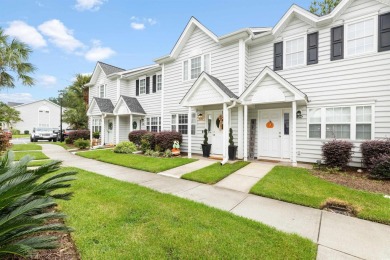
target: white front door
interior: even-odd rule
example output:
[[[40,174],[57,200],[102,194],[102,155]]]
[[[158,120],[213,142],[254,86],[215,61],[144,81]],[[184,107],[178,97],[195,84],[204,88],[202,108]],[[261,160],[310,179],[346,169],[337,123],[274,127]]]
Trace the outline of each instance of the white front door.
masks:
[[[113,144],[114,140],[113,139],[114,123],[114,120],[112,119],[107,119],[107,125],[106,123],[107,128],[107,132],[105,133],[107,133],[105,142],[108,144]]]
[[[276,109],[274,110],[260,110],[259,117],[259,124],[260,124],[259,128],[258,149],[259,157],[270,157],[281,158],[282,156],[281,150],[282,130],[281,124],[282,114],[282,109]]]
[[[216,155],[220,155],[223,154],[223,129],[219,127],[218,122],[219,124],[219,119],[222,115],[222,111],[208,111],[206,114],[206,127],[208,131],[208,134],[209,144],[212,144],[211,149],[211,153]]]

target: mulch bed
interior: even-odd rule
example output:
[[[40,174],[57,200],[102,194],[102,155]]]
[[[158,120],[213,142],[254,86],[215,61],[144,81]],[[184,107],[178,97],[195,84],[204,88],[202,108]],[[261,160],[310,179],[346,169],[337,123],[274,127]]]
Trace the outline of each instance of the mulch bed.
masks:
[[[380,180],[370,179],[368,172],[359,173],[356,168],[350,168],[345,171],[341,171],[336,173],[330,173],[325,171],[321,171],[317,169],[312,170],[313,174],[317,176],[322,179],[327,180],[331,182],[345,186],[356,189],[361,190],[389,195],[390,195],[390,180]]]

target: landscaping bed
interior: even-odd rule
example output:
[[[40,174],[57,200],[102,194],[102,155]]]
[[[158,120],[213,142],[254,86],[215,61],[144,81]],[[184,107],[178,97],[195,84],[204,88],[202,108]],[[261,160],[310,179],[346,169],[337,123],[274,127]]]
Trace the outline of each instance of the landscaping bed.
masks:
[[[59,201],[59,209],[68,215],[67,224],[75,229],[72,236],[82,259],[206,259],[256,259],[260,258],[275,259],[315,259],[317,247],[314,243],[295,234],[287,234],[260,223],[236,216],[230,213],[209,207],[205,205],[180,198],[168,194],[164,194],[133,184],[116,180],[86,171],[78,170],[77,180],[72,183],[71,189],[75,193],[71,201]]]
[[[244,167],[249,164],[249,162],[237,161],[239,162],[231,163],[233,164],[228,163],[222,166],[221,167],[220,162],[211,165],[206,167],[184,175],[181,178],[207,184],[214,184],[225,178],[231,174]]]
[[[356,210],[356,216],[360,218],[378,222],[386,224],[390,224],[390,199],[385,198],[383,194],[367,192],[346,187],[320,178],[306,169],[280,166],[276,166],[249,191],[253,194],[298,204],[315,208],[322,208],[323,204],[329,200],[334,199],[345,202]]]
[[[148,157],[143,155],[135,154],[124,154],[114,153],[113,150],[93,150],[95,151],[79,152],[75,154],[87,158],[109,163],[126,167],[145,171],[154,173],[158,173],[164,171],[174,168],[196,161],[196,159],[180,158],[168,158],[152,157]]]

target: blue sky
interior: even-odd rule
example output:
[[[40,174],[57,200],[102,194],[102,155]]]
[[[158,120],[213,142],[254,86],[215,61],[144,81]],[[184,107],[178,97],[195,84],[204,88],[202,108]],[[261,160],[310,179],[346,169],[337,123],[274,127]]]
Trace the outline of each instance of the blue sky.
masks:
[[[25,87],[18,83],[14,89],[0,89],[0,101],[28,102],[58,95],[58,90],[62,89],[70,84],[76,73],[92,73],[97,60],[127,69],[152,64],[154,59],[169,53],[192,15],[217,35],[222,35],[246,27],[273,27],[293,3],[297,4],[305,8],[309,7],[311,0],[275,0],[271,1],[261,0],[248,1],[242,0],[194,0],[190,1],[168,0],[134,0],[130,1],[110,0],[68,0],[64,1],[42,0],[1,0],[0,17],[0,27],[9,35],[29,44],[33,50],[30,61],[38,68],[33,76],[36,80],[36,85],[32,87]]]

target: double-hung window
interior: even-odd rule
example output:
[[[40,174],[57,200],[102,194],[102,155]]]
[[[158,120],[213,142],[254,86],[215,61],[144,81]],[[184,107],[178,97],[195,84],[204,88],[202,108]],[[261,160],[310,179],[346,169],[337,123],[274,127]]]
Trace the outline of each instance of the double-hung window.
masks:
[[[370,106],[360,106],[356,107],[356,139],[359,140],[371,139],[372,133],[371,134],[372,124],[372,107]]]
[[[140,79],[139,82],[139,88],[140,94],[146,94],[146,79],[144,78],[145,79]]]
[[[198,56],[190,59],[183,62],[183,81],[192,80],[197,79],[202,72],[203,71],[210,73],[211,69],[211,63],[210,54],[203,54],[205,55]]]
[[[321,138],[321,108],[315,108],[313,109],[309,109],[308,119],[309,121],[309,138]]]
[[[188,114],[172,114],[171,121],[171,127],[172,131],[177,131],[184,135],[187,135],[188,133]],[[196,114],[194,113],[192,113],[191,124],[191,135],[195,135],[196,129]]]
[[[347,38],[346,42],[347,46],[346,51],[347,49],[347,55],[350,56],[358,55],[367,53],[374,52],[376,43],[375,36],[376,38],[376,20],[374,17],[361,21],[351,23],[346,25],[347,34],[346,32]]]
[[[106,85],[103,84],[99,86],[99,97],[101,98],[105,98],[106,96]]]
[[[157,91],[161,91],[162,87],[162,75],[160,74],[161,75],[157,75],[156,78],[156,83]]]
[[[146,120],[146,129],[147,131],[156,132],[160,132],[161,130],[161,117],[147,117]]]
[[[101,132],[101,119],[94,119],[96,118],[92,119],[92,131],[95,132]]]
[[[290,40],[287,40],[285,44],[285,64],[286,68],[289,68],[304,65],[305,63],[305,36],[303,36],[298,38]]]
[[[337,107],[335,108],[326,108],[326,138],[331,139],[329,138],[346,139],[351,139],[351,107]]]

